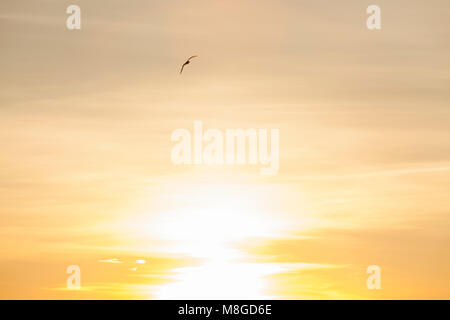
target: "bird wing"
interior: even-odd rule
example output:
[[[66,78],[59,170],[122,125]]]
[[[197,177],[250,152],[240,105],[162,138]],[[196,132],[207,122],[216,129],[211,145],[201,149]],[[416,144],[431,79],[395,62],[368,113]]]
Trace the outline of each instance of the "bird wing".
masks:
[[[199,57],[196,55],[192,56],[187,60],[189,61],[194,58]]]
[[[187,63],[184,63],[181,68],[180,73],[180,75],[183,71],[184,67],[186,64]]]

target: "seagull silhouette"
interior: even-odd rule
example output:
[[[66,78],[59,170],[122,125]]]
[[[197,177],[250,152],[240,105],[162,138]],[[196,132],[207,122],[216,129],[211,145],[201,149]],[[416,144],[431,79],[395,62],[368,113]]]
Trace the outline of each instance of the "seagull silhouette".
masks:
[[[193,56],[192,56],[189,58],[188,59],[182,66],[180,72],[181,75],[183,71],[183,70],[186,65],[190,64],[190,60],[199,56],[195,55]]]

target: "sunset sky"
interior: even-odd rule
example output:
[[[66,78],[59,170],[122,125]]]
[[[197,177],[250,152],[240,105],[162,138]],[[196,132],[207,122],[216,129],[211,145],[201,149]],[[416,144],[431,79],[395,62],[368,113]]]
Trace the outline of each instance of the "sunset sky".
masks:
[[[109,1],[4,0],[0,1],[0,299],[263,299],[450,299],[450,2],[446,0],[414,1],[314,0],[161,0]],[[280,131],[280,168],[275,176],[260,175],[260,165],[174,165],[171,160],[171,133],[178,128],[192,129],[195,120],[201,120],[205,128],[274,128]],[[66,8],[73,3],[81,7],[81,30],[66,29]],[[382,30],[368,30],[366,8],[373,3],[381,7]],[[368,290],[366,268],[372,264],[381,267],[381,290]],[[66,289],[67,269],[72,264],[81,268],[81,290]],[[180,66],[191,55],[199,55],[179,76]]]

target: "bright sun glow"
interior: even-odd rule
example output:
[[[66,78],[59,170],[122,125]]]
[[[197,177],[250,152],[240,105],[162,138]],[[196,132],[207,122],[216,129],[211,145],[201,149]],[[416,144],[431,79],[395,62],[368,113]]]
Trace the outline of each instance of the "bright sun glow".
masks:
[[[187,268],[182,268],[173,270],[174,275],[172,276],[173,282],[164,285],[157,294],[157,298],[162,299],[179,299],[188,296],[192,299],[261,299],[268,298],[263,293],[266,286],[263,276],[276,272],[277,268],[270,270],[270,266],[265,266],[262,264],[253,264],[235,263],[231,260],[223,259],[225,260],[211,260],[199,267]]]
[[[177,239],[184,240],[202,240],[206,239],[213,242],[225,242],[249,237],[269,235],[273,228],[268,219],[264,220],[246,200],[245,196],[226,192],[221,193],[218,190],[217,193],[208,192],[192,206],[186,207],[175,212],[165,213],[160,222],[160,232],[162,237],[169,237],[173,240]]]
[[[245,255],[240,251],[231,246],[231,242],[253,237],[263,237],[275,234],[277,224],[263,215],[256,204],[248,200],[256,198],[238,189],[210,186],[210,187],[188,192],[188,198],[184,206],[178,210],[161,215],[158,220],[157,236],[162,239],[175,240],[177,244],[169,250],[204,259],[202,266],[173,269],[170,277],[172,281],[163,285],[156,294],[157,298],[166,299],[175,299],[188,296],[193,299],[207,298],[259,299],[267,298],[263,293],[266,287],[264,276],[278,271],[280,267],[268,264],[244,263]]]

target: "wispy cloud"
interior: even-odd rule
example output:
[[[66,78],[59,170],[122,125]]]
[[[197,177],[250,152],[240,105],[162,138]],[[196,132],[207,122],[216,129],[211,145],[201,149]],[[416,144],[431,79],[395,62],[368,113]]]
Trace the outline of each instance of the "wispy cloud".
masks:
[[[450,172],[450,166],[437,166],[435,167],[418,167],[406,168],[388,169],[384,169],[362,172],[350,173],[338,175],[319,175],[299,176],[294,179],[296,180],[331,180],[350,179],[367,178],[374,177],[393,176],[410,175],[426,173]]]
[[[111,263],[120,264],[124,262],[116,258],[112,258],[112,259],[99,260],[99,262],[104,263]]]

